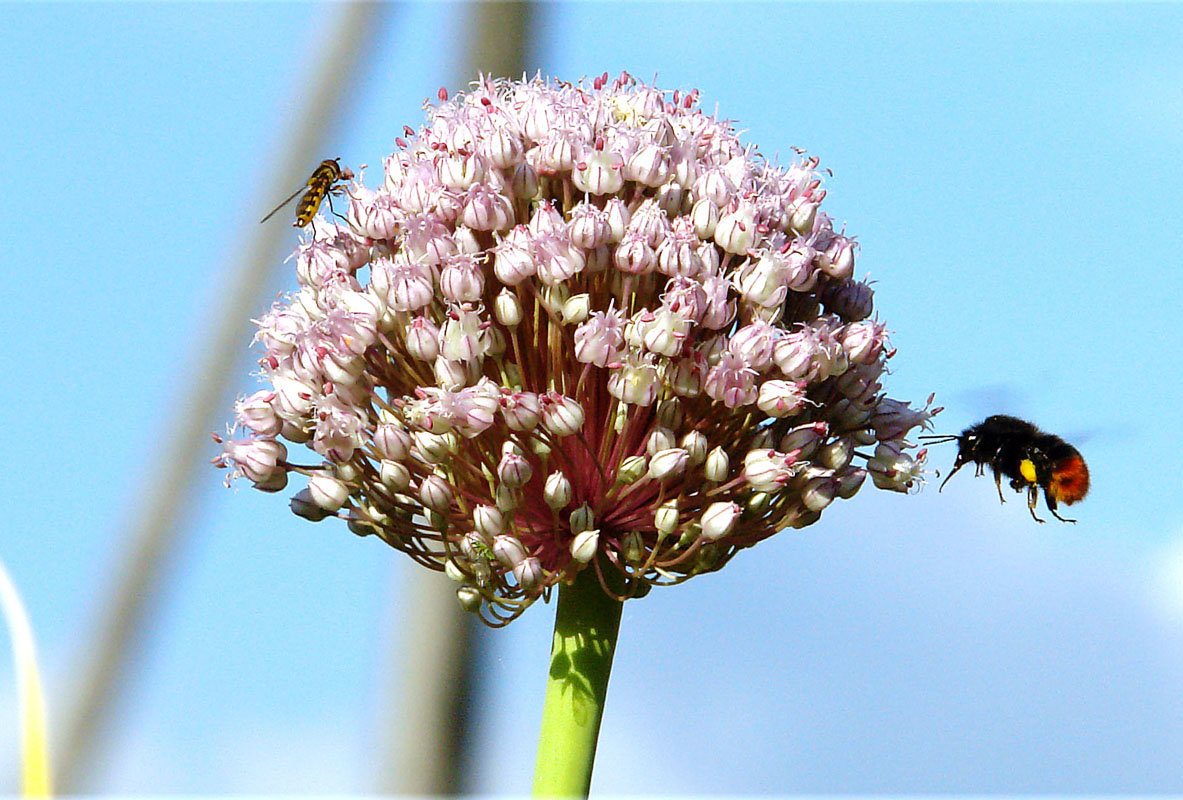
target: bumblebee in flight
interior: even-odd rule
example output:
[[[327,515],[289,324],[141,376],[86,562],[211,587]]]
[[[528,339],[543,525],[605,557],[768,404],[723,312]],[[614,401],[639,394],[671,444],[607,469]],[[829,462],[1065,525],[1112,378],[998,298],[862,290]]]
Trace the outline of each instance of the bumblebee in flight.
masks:
[[[260,221],[266,222],[298,195],[303,194],[297,205],[297,213],[293,227],[304,227],[311,221],[324,199],[334,191],[334,185],[340,181],[353,179],[354,175],[348,167],[341,167],[338,159],[326,159],[319,164],[305,184],[294,192]]]
[[[940,489],[966,463],[975,462],[977,475],[983,474],[986,465],[992,469],[1000,498],[1005,502],[1001,489],[1001,477],[1009,478],[1011,487],[1020,493],[1026,488],[1029,511],[1036,521],[1043,522],[1035,513],[1038,491],[1042,489],[1048,510],[1060,521],[1076,522],[1059,516],[1057,509],[1059,503],[1070,505],[1084,498],[1089,488],[1089,473],[1086,463],[1077,449],[1057,436],[1043,432],[1031,423],[1008,415],[994,415],[956,435],[921,437],[934,444],[957,441],[959,449],[952,470],[942,483]]]

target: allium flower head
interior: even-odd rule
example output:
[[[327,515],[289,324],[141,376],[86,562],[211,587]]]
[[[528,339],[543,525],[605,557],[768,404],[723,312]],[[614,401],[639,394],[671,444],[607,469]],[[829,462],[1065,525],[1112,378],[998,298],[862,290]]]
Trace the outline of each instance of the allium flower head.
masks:
[[[623,75],[582,84],[481,80],[468,93],[428,106],[426,125],[400,139],[377,189],[352,185],[347,223],[317,221],[296,255],[300,288],[258,321],[263,375],[271,386],[236,405],[241,438],[227,437],[216,463],[272,492],[283,488],[291,471],[311,478],[291,507],[307,519],[339,517],[358,535],[372,535],[458,581],[460,602],[494,624],[504,623],[582,569],[595,570],[604,586],[626,586],[633,594],[719,568],[737,552],[787,527],[809,526],[833,499],[853,497],[870,471],[877,487],[906,492],[923,471],[905,436],[932,415],[885,396],[886,329],[872,314],[872,293],[853,278],[856,246],[824,213],[816,158],[777,167],[740,142],[731,124],[699,109],[697,92],[663,92]],[[279,438],[311,448],[320,463],[295,466]]]

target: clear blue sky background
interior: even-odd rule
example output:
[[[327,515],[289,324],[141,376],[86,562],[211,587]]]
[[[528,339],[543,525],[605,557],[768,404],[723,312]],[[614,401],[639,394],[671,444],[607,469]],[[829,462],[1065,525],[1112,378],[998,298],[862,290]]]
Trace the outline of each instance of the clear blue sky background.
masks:
[[[625,69],[670,88],[697,88],[768,154],[803,146],[834,170],[825,207],[861,239],[860,271],[877,279],[877,306],[899,346],[888,388],[915,401],[938,392],[940,431],[954,432],[992,412],[1016,412],[1078,443],[1092,467],[1093,494],[1072,511],[1079,525],[1034,524],[1020,501],[1000,505],[990,481],[966,476],[909,498],[867,490],[804,532],[788,532],[738,557],[723,571],[627,604],[593,789],[603,793],[1183,791],[1183,506],[1179,498],[1183,162],[1183,5],[698,4],[546,5],[538,69],[564,79]],[[9,188],[0,196],[5,460],[0,554],[21,586],[33,618],[56,719],[66,710],[73,674],[152,463],[245,231],[272,205],[260,189],[290,122],[333,7],[277,4],[0,5],[0,155]],[[292,518],[283,497],[223,489],[215,470],[203,475],[187,539],[95,788],[116,793],[365,792],[374,787],[382,703],[398,653],[398,622],[413,611],[400,591],[410,565],[377,542]],[[326,155],[378,165],[404,125],[421,121],[420,102],[454,77],[462,6],[416,6],[395,11],[354,107]],[[518,794],[529,789],[552,611],[540,604],[506,630],[487,633],[476,791]],[[15,789],[12,670],[0,665],[0,792]],[[252,390],[245,325],[239,391]],[[934,453],[934,466],[952,461],[949,447]]]

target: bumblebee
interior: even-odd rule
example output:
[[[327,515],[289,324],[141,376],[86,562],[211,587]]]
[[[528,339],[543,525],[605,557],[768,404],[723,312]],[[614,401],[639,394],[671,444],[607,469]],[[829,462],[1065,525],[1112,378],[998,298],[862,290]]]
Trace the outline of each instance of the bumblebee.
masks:
[[[294,192],[260,221],[265,222],[285,206],[298,195],[303,194],[297,205],[297,213],[293,227],[305,227],[316,213],[324,199],[334,191],[334,185],[340,181],[352,179],[354,175],[348,167],[341,167],[338,159],[326,159],[319,164],[305,184]]]
[[[992,469],[1000,498],[1004,503],[1001,487],[1002,476],[1010,478],[1010,486],[1019,493],[1026,489],[1029,510],[1036,521],[1043,522],[1035,513],[1039,489],[1043,490],[1044,501],[1052,515],[1063,522],[1076,522],[1060,516],[1057,512],[1058,503],[1070,505],[1084,498],[1089,488],[1089,470],[1079,451],[1059,437],[1042,431],[1029,422],[1008,415],[994,415],[956,435],[920,437],[934,444],[957,441],[959,449],[952,470],[941,484],[940,490],[960,468],[970,462],[975,463],[977,476],[983,474],[986,465]]]

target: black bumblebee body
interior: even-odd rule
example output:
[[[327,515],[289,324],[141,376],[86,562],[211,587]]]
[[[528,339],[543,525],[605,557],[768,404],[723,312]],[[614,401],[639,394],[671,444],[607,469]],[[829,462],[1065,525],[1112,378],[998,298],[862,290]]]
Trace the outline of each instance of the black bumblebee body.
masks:
[[[1070,505],[1084,498],[1089,488],[1089,475],[1087,465],[1077,449],[1057,436],[1043,432],[1033,424],[1012,416],[994,415],[954,436],[923,437],[934,443],[957,441],[959,449],[953,468],[941,485],[941,489],[962,466],[972,461],[976,466],[976,475],[982,475],[987,465],[993,471],[1000,498],[1005,502],[1001,489],[1002,476],[1010,478],[1010,486],[1018,492],[1027,491],[1028,506],[1033,518],[1043,522],[1034,512],[1041,488],[1048,510],[1060,521],[1076,522],[1059,516],[1057,509],[1059,503]]]

